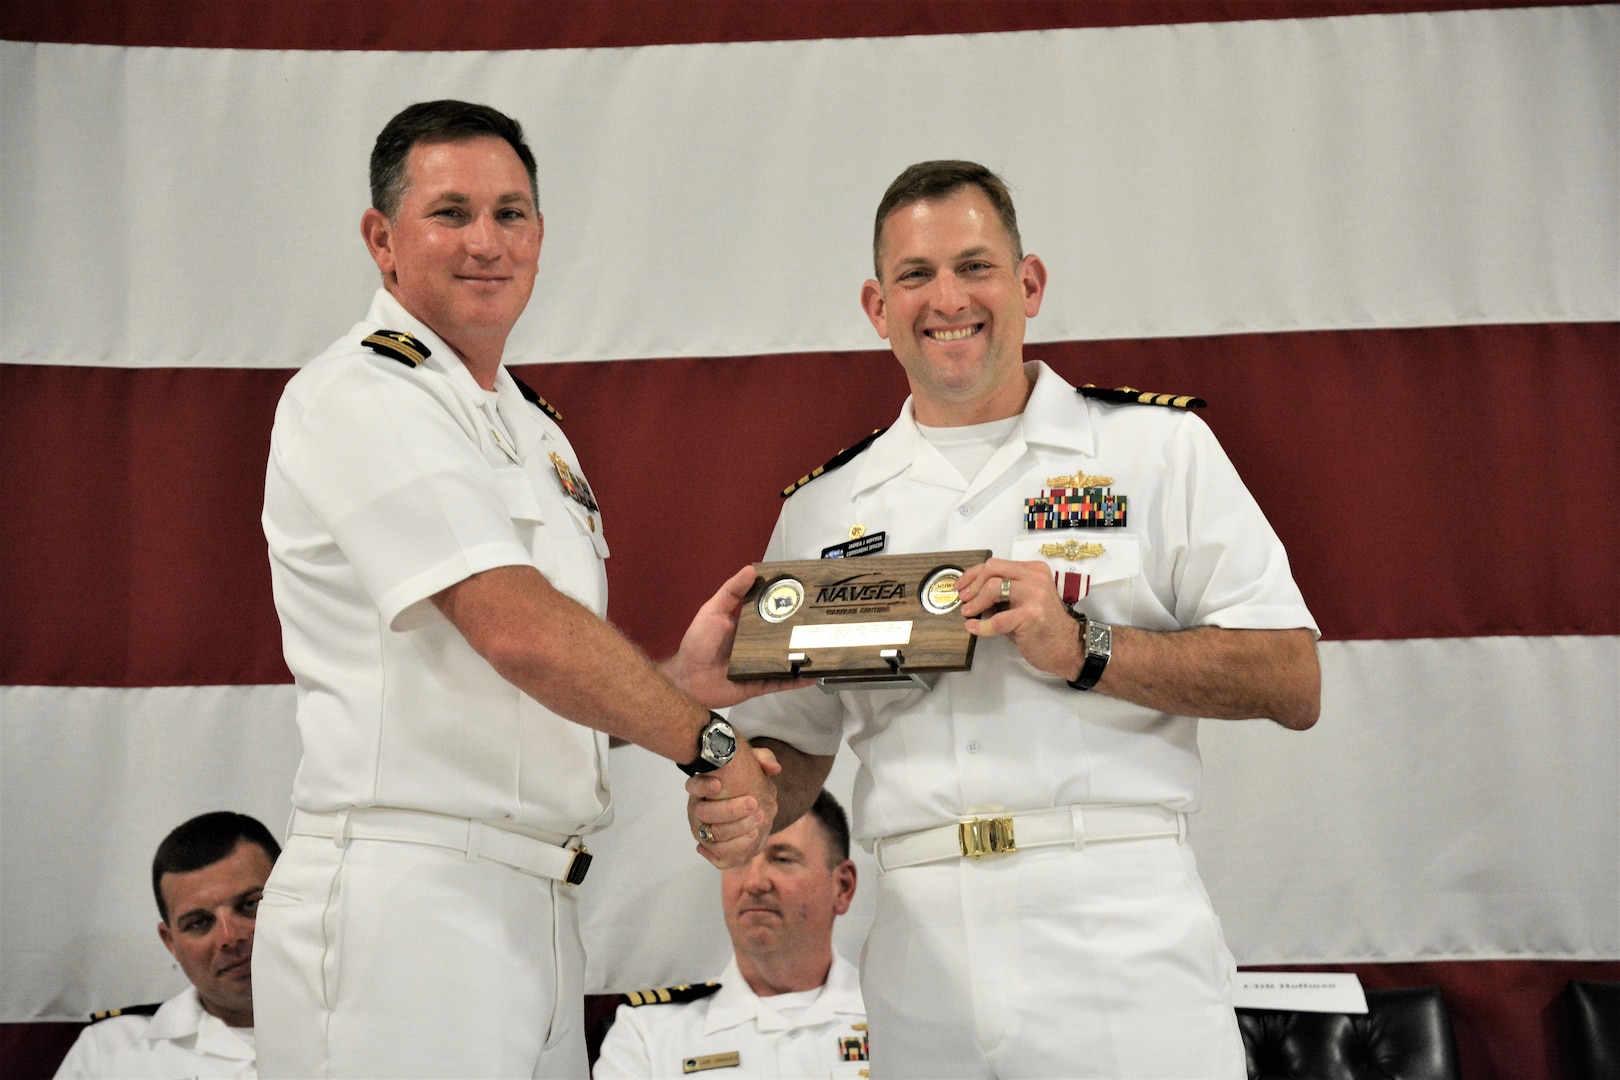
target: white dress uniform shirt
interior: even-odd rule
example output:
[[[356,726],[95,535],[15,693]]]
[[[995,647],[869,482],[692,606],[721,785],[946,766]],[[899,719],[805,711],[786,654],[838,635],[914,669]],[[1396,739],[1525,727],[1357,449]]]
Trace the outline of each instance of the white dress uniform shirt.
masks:
[[[583,1074],[586,1060],[581,1014],[584,965],[572,889],[531,861],[561,850],[610,822],[606,735],[557,716],[502,678],[430,601],[433,595],[484,570],[527,565],[600,617],[607,607],[601,513],[569,493],[583,493],[580,462],[558,425],[499,367],[493,391],[480,388],[450,346],[380,289],[366,318],[290,379],[277,409],[267,471],[263,520],[286,659],[295,677],[303,756],[294,780],[292,835],[265,888],[254,956],[261,1071],[268,1076],[354,1075],[519,1076]],[[413,334],[429,353],[416,368],[364,345],[380,329]]]
[[[1242,1077],[1245,1060],[1229,995],[1235,967],[1178,824],[1171,838],[1039,848],[977,859],[955,857],[879,873],[877,915],[864,951],[862,981],[874,1042],[874,1077]],[[1198,628],[1315,629],[1274,532],[1202,419],[1183,410],[1087,399],[1038,361],[1024,367],[1035,383],[1025,409],[973,477],[965,478],[915,424],[909,399],[896,423],[850,461],[810,482],[786,501],[766,553],[766,560],[811,559],[858,534],[883,534],[888,553],[988,549],[994,557],[1044,562],[1080,594],[1072,609],[1101,622],[1158,631]],[[749,739],[770,735],[817,755],[833,755],[842,735],[861,762],[853,793],[853,835],[870,851],[881,840],[982,816],[1115,804],[1189,812],[1198,807],[1201,770],[1196,719],[1162,713],[1098,693],[1081,692],[1026,663],[1007,636],[978,640],[971,671],[941,675],[933,687],[825,694],[813,688],[756,699],[733,708],[730,719]],[[1127,501],[1123,527],[1026,528],[1026,502],[1079,471]],[[1102,547],[1095,557],[1070,560],[1040,550],[1069,540]]]
[[[1089,575],[1089,591],[1073,608],[1101,622],[1159,631],[1205,626],[1262,629],[1316,627],[1291,576],[1283,547],[1207,426],[1192,413],[1152,406],[1116,406],[1085,398],[1040,362],[1025,365],[1036,381],[1020,423],[971,482],[963,479],[916,427],[909,398],[897,422],[852,461],[808,483],[786,500],[765,555],[766,560],[817,558],[825,548],[848,540],[852,526],[886,535],[885,554],[988,548],[994,557],[1046,561],[1054,571]],[[1080,692],[1024,663],[1010,639],[979,639],[971,671],[942,675],[933,688],[826,694],[814,689],[760,697],[733,708],[730,719],[747,737],[773,736],[815,754],[833,755],[844,735],[862,763],[853,798],[854,835],[870,851],[873,839],[950,823],[974,814],[1090,803],[1158,804],[1187,812],[1197,808],[1201,768],[1194,719],[1162,713],[1100,694]],[[1128,498],[1125,528],[1025,529],[1024,502],[1049,486],[1046,480],[1078,471],[1112,478],[1111,490]],[[1101,556],[1073,562],[1040,554],[1041,546],[1071,539],[1103,545]]]
[[[255,1078],[253,1029],[233,1028],[203,1009],[194,987],[189,988],[165,1002],[154,1015],[121,1015],[93,1023],[79,1035],[55,1075],[60,1080],[182,1080],[186,1078]]]
[[[365,320],[292,378],[276,411],[263,516],[286,659],[297,680],[297,716],[305,750],[294,783],[293,804],[309,812],[382,805],[515,824],[569,837],[595,831],[610,820],[605,762],[607,736],[554,715],[495,672],[431,603],[430,596],[476,573],[507,565],[534,565],[558,588],[600,616],[607,608],[602,517],[566,495],[553,455],[575,476],[582,475],[577,457],[556,423],[525,399],[503,367],[492,393],[480,388],[449,346],[380,289]],[[363,347],[361,339],[382,328],[409,332],[429,347],[430,357],[417,369]]]
[[[711,996],[682,1004],[620,1005],[593,1072],[594,1080],[634,1080],[708,1074],[719,1080],[790,1080],[794,1078],[859,1078],[865,1068],[865,1016],[856,969],[835,952],[827,980],[814,1000],[787,1018],[772,1009],[776,998],[756,996],[741,974],[734,957],[718,980],[722,988]],[[737,1064],[723,1064],[722,1055],[737,1054]],[[683,1067],[693,1061],[692,1072]]]

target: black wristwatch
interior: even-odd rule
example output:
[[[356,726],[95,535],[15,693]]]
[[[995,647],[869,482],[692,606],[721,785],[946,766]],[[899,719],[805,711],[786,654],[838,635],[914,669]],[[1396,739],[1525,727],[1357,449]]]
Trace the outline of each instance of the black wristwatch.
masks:
[[[733,759],[737,746],[737,739],[733,729],[726,719],[711,710],[709,721],[698,734],[698,754],[697,759],[677,766],[689,776],[710,772],[725,766]]]
[[[1112,626],[1079,615],[1079,634],[1085,657],[1077,678],[1068,681],[1068,685],[1077,690],[1090,691],[1101,677],[1110,658]]]

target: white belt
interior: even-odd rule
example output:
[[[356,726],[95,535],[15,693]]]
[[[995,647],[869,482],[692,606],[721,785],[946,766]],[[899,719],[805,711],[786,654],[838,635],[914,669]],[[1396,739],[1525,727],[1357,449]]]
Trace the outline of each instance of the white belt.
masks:
[[[558,880],[573,886],[584,880],[592,859],[582,843],[573,848],[566,847],[567,836],[549,840],[504,829],[483,821],[412,810],[384,808],[357,808],[333,813],[312,813],[294,809],[288,830],[289,834],[333,839],[341,848],[351,840],[378,840],[434,846],[464,852],[469,859],[482,859],[505,865],[531,875]]]
[[[1093,843],[1162,838],[1186,839],[1186,815],[1158,805],[1078,804],[1049,810],[1012,813],[1005,816],[965,819],[957,823],[878,839],[873,846],[878,869],[885,871],[963,857],[974,858],[1036,848],[1066,846],[1079,850]]]

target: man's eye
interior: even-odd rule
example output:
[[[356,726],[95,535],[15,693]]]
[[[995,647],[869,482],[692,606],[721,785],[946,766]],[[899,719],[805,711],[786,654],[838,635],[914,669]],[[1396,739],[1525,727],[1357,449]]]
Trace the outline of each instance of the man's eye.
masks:
[[[210,927],[212,920],[206,919],[198,919],[188,921],[182,924],[182,931],[189,934],[197,934],[206,933]]]
[[[255,914],[262,897],[255,896],[244,901],[238,909],[241,914],[251,915]]]

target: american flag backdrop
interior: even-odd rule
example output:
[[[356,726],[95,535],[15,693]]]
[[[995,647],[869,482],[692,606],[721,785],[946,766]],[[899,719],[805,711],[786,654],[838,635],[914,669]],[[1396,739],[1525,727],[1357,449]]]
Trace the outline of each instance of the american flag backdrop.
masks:
[[[377,279],[358,234],[371,139],[404,104],[443,96],[485,101],[522,120],[538,157],[546,234],[535,298],[508,345],[507,362],[559,408],[606,514],[613,620],[655,656],[672,652],[690,615],[729,572],[762,553],[784,486],[896,414],[904,377],[858,308],[878,196],[907,163],[945,156],[984,161],[1013,187],[1026,246],[1053,277],[1026,350],[1074,381],[1193,394],[1281,537],[1323,634],[1324,716],[1303,735],[1262,723],[1204,723],[1205,796],[1192,839],[1239,964],[1350,966],[1372,986],[1415,971],[1473,989],[1451,1003],[1472,1076],[1541,1075],[1540,1016],[1523,994],[1568,976],[1620,978],[1620,128],[1620,6],[1372,0],[624,2],[218,0],[10,3],[0,22],[0,1022],[54,1021],[175,992],[180,978],[155,940],[147,866],[158,839],[187,815],[228,806],[282,825],[299,746],[258,518],[272,410],[289,374],[362,316]],[[630,747],[612,752],[617,820],[583,891],[593,991],[709,977],[727,951],[711,870],[690,851],[676,770]],[[853,959],[871,911],[858,905],[839,933]]]

